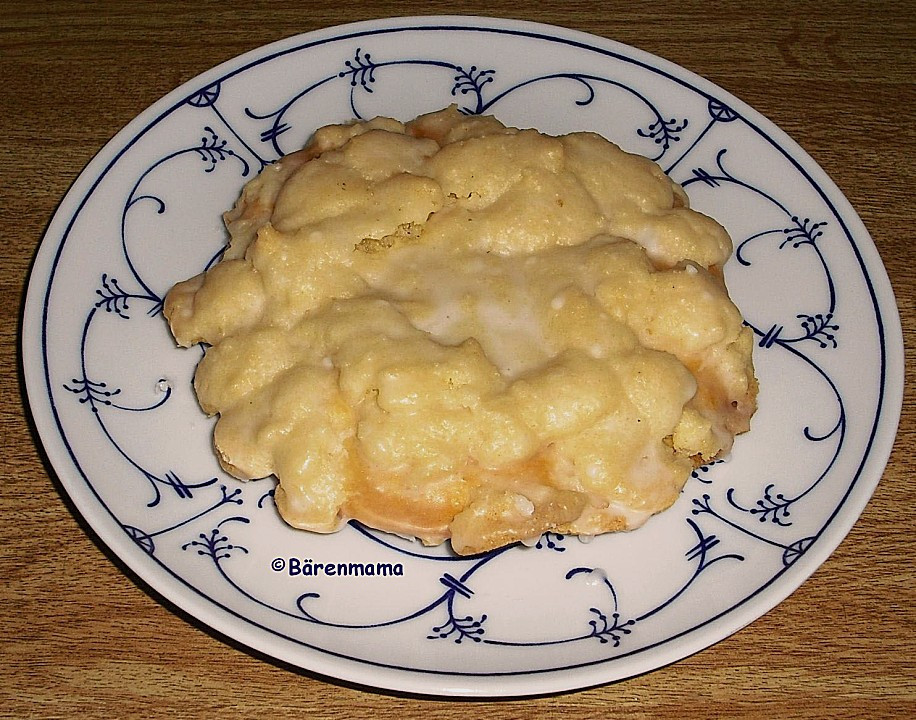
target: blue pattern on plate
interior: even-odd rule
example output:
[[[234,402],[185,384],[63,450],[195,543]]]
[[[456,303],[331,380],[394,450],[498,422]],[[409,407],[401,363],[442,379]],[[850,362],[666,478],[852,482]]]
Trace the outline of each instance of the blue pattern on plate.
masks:
[[[471,64],[440,56],[381,56],[373,48],[378,32],[326,41],[343,48],[339,67],[318,78],[286,83],[283,97],[245,101],[243,113],[233,110],[232,80],[276,58],[263,58],[195,90],[139,133],[140,137],[179,109],[199,112],[199,131],[194,138],[173,137],[174,146],[137,174],[121,202],[118,238],[99,238],[118,250],[98,278],[94,302],[82,309],[79,354],[71,358],[72,379],[48,390],[52,399],[60,388],[68,392],[122,463],[118,469],[139,510],[126,517],[110,510],[129,538],[173,576],[231,613],[240,614],[212,590],[200,590],[156,544],[168,535],[214,570],[223,587],[270,614],[318,627],[367,633],[399,624],[408,642],[430,642],[462,654],[469,648],[539,647],[593,643],[603,648],[579,664],[605,662],[666,643],[737,608],[788,570],[813,546],[841,506],[848,489],[825,510],[819,497],[845,447],[848,410],[829,355],[842,348],[844,312],[826,243],[853,242],[841,219],[802,167],[762,131],[719,98],[644,62],[583,45],[579,49],[600,55],[593,67],[531,74],[506,80],[498,60]],[[208,179],[230,170],[239,185],[292,149],[287,139],[307,136],[310,103],[317,93],[343,86],[341,116],[364,117],[366,99],[389,89],[406,71],[405,84],[422,74],[431,109],[458,100],[464,114],[499,113],[504,103],[537,85],[562,83],[575,90],[574,99],[557,92],[560,111],[570,116],[587,109],[610,92],[620,109],[647,120],[633,124],[627,136],[611,139],[640,148],[692,193],[695,188],[762,208],[762,223],[735,237],[736,262],[729,264],[730,284],[740,284],[755,267],[805,266],[810,285],[790,314],[768,315],[768,307],[754,307],[746,319],[758,339],[757,367],[776,361],[793,363],[799,384],[818,383],[835,405],[829,418],[820,409],[800,407],[796,453],[818,447],[816,468],[799,478],[781,457],[749,478],[730,475],[728,463],[716,462],[695,471],[685,490],[682,545],[670,548],[671,564],[683,566],[663,597],[641,598],[638,592],[624,593],[613,562],[580,564],[585,550],[578,541],[548,532],[534,548],[507,548],[463,559],[405,542],[354,523],[345,532],[362,536],[391,567],[437,566],[425,595],[411,606],[402,603],[383,616],[362,617],[360,596],[347,605],[321,605],[318,585],[290,590],[288,597],[267,596],[236,567],[255,547],[251,527],[274,520],[273,489],[179,468],[154,469],[142,439],[117,432],[126,415],[154,417],[174,401],[175,381],[156,374],[158,398],[144,405],[126,402],[122,388],[98,366],[105,349],[95,345],[94,325],[104,317],[129,325],[142,317],[161,318],[164,287],[136,255],[131,219],[142,208],[146,218],[167,218],[172,201],[168,182],[148,188],[154,175],[187,172],[186,158],[199,158],[199,192],[208,193]],[[584,583],[599,594],[583,595],[577,632],[547,625],[522,637],[504,636],[480,591],[482,573],[503,567],[507,573],[524,553],[550,559],[568,587]],[[778,562],[730,607],[718,608],[666,638],[647,628],[706,583],[723,583],[733,570],[747,564],[747,550],[733,551],[738,539],[750,540],[757,558],[772,557]],[[779,177],[767,182],[729,171],[729,159],[740,152],[729,129],[739,126],[773,145],[815,191],[812,200],[786,194]],[[688,117],[662,93],[651,95],[631,78],[634,70],[692,92],[703,101]],[[413,669],[407,661],[382,661],[334,651],[290,635],[295,642],[366,663]],[[544,668],[481,670],[481,674],[512,674],[576,666],[566,660]],[[101,504],[113,506],[105,489],[87,477]],[[221,257],[215,247],[198,269],[204,269]],[[252,624],[277,634],[267,620],[251,620]],[[169,506],[169,521],[158,521],[157,509]],[[802,531],[795,530],[799,517],[811,517]],[[149,488],[142,498],[136,485]],[[521,39],[529,33],[504,33]],[[851,487],[856,478],[840,478]]]

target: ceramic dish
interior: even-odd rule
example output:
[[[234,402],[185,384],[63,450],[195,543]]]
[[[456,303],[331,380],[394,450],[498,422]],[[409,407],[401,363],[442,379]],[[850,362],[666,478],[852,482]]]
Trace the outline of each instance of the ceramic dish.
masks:
[[[884,268],[863,225],[837,188],[799,147],[765,118],[711,83],[655,56],[597,37],[543,25],[467,17],[425,17],[349,25],[291,38],[227,62],[172,92],[129,124],[90,163],[63,201],[40,247],[30,282],[22,334],[29,404],[48,456],[66,492],[101,540],[152,588],[213,629],[262,653],[318,674],[377,688],[436,695],[519,696],[587,687],[649,671],[711,645],[775,607],[821,564],[853,525],[881,476],[893,441],[902,398],[902,344],[899,319]],[[290,529],[281,522],[272,501],[273,480],[243,484],[220,472],[209,443],[212,424],[197,408],[190,382],[201,351],[176,349],[161,315],[162,298],[172,284],[213,262],[226,238],[219,219],[245,182],[277,158],[299,147],[321,125],[382,114],[404,119],[451,104],[550,134],[590,129],[655,160],[688,191],[694,206],[723,222],[736,242],[736,253],[725,269],[730,290],[759,340],[754,352],[762,395],[751,433],[740,438],[729,460],[694,472],[677,504],[635,533],[599,537],[590,543],[548,534],[538,542],[465,559],[352,525],[334,536],[319,536]]]

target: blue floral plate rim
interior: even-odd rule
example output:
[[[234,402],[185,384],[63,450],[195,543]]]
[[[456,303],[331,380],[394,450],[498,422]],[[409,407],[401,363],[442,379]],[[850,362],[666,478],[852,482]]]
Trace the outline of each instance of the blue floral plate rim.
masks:
[[[279,660],[327,676],[374,687],[433,695],[510,696],[543,694],[606,683],[660,667],[716,643],[779,604],[823,562],[848,532],[870,497],[890,454],[902,399],[902,334],[890,284],[868,232],[841,193],[811,158],[778,128],[728,93],[672,63],[612,41],[561,28],[511,20],[428,16],[357,23],[293,37],[247,53],[189,81],[139,115],[102,149],[75,182],[49,226],[32,270],[23,325],[23,364],[31,412],[55,472],[81,514],[108,547],[157,592],[218,632]],[[697,472],[680,503],[679,531],[689,539],[686,556],[696,573],[644,611],[627,613],[621,603],[629,586],[593,562],[594,554],[630,541],[602,538],[587,546],[546,536],[538,549],[517,549],[470,560],[463,574],[436,572],[410,588],[440,588],[420,631],[377,638],[378,622],[345,623],[320,617],[307,608],[321,593],[302,593],[293,611],[270,604],[226,569],[259,551],[234,540],[233,531],[268,524],[264,488],[250,498],[226,478],[188,482],[174,472],[153,473],[135,456],[142,451],[135,439],[118,440],[105,415],[125,412],[140,430],[162,426],[154,416],[179,402],[174,378],[157,378],[155,403],[133,406],[119,402],[134,391],[141,371],[114,385],[86,371],[93,364],[109,372],[121,366],[103,358],[126,326],[145,323],[129,306],[148,304],[147,316],[155,318],[161,306],[162,269],[146,256],[138,263],[132,218],[148,204],[160,216],[172,210],[162,189],[145,190],[167,164],[193,157],[232,191],[324,121],[301,112],[311,98],[336,89],[336,118],[367,116],[374,103],[406,112],[415,95],[403,93],[404,78],[427,89],[431,99],[456,101],[468,112],[494,112],[506,121],[552,131],[580,128],[607,121],[607,94],[625,119],[599,131],[658,160],[692,194],[739,193],[762,224],[751,233],[735,218],[736,260],[729,267],[730,285],[766,265],[765,277],[748,279],[749,322],[758,336],[758,356],[777,379],[793,361],[822,380],[828,391],[811,399],[814,410],[837,400],[838,419],[779,442],[810,453],[811,474],[793,495],[761,479],[757,502],[746,500],[727,478],[753,466],[761,432],[741,440],[734,463]],[[587,579],[583,597],[597,588],[603,599],[556,638],[493,614],[455,609],[500,585],[500,578],[473,583],[492,567],[525,568],[533,559],[557,572],[553,590]],[[765,548],[771,548],[772,575],[693,622],[686,607],[692,593],[707,598],[697,578],[712,566],[745,565]],[[101,435],[149,487],[141,509],[117,506],[111,481],[89,467]],[[820,289],[793,299],[807,307],[763,321],[768,282],[790,283],[777,276],[787,252],[800,251],[811,266],[798,275]],[[354,526],[345,543],[386,555],[375,566],[450,566],[451,559],[420,551]],[[115,197],[113,248],[122,250],[118,279],[97,261],[86,270],[66,255],[77,247],[88,257],[95,247],[81,223],[106,221]],[[799,176],[793,180],[806,207],[798,211],[739,152],[746,147],[756,163]],[[340,48],[334,66],[319,64],[311,80],[288,77],[287,59],[321,56],[329,48]],[[193,119],[199,142],[174,148],[154,133],[186,126],[186,111],[209,113],[206,123]],[[56,298],[65,291],[76,297],[88,272],[95,276],[92,300],[73,324],[70,304]],[[233,594],[229,600],[184,565],[196,553]],[[843,364],[865,361],[860,367],[876,390],[860,397]],[[280,555],[285,579],[315,569],[311,558]],[[331,631],[314,642],[271,617],[279,612],[315,632]],[[810,520],[796,511],[817,494],[827,497],[828,509]],[[344,633],[386,646],[383,652],[361,656]],[[849,313],[849,304],[869,300],[872,325]],[[859,427],[849,409],[868,405],[869,427]],[[847,327],[856,332],[866,350],[847,352]],[[141,521],[161,511],[159,530],[140,530]],[[197,531],[168,546],[164,539],[193,527]],[[786,415],[783,398],[772,401],[774,419]],[[230,99],[249,93],[260,101],[233,105]],[[651,624],[664,614],[689,616],[656,626]],[[421,642],[438,649],[407,658]],[[540,665],[530,656],[564,650]],[[121,171],[134,182],[106,186]],[[482,63],[493,36],[503,41]],[[168,179],[182,180],[190,175],[184,166]],[[778,535],[798,526],[792,543]],[[665,97],[684,94],[662,109]],[[398,618],[397,629],[417,628]],[[267,108],[260,93],[277,99]],[[400,72],[402,83],[384,83]],[[715,521],[716,533],[699,525]],[[645,640],[626,648],[642,632]]]

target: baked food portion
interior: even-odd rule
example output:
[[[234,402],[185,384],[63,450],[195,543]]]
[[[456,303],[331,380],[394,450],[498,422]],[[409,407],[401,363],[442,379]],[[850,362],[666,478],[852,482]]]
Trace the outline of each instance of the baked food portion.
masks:
[[[331,533],[349,519],[433,545],[450,539],[456,553],[476,553],[549,532],[590,535],[634,528],[673,503],[694,466],[729,452],[735,435],[748,429],[758,391],[751,360],[752,336],[727,293],[720,269],[731,253],[731,240],[717,222],[689,208],[687,195],[654,164],[588,132],[556,137],[504,126],[492,117],[466,116],[451,108],[404,123],[384,118],[320,129],[305,148],[282,159],[249,183],[225,219],[231,239],[221,263],[171,289],[164,310],[179,345],[209,344],[195,375],[195,388],[203,410],[219,417],[213,439],[222,467],[238,478],[279,477],[275,501],[284,520],[297,527]]]

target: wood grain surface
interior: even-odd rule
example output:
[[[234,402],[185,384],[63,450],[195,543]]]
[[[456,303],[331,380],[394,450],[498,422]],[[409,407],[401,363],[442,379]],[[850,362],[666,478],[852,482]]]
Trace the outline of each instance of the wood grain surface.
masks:
[[[898,439],[882,481],[857,525],[828,561],[777,609],[719,644],[666,668],[606,686],[555,696],[497,702],[430,700],[355,688],[290,669],[216,637],[144,587],[95,541],[63,497],[29,423],[20,376],[18,338],[22,300],[31,260],[58,203],[86,163],[120,128],[164,93],[221,61],[286,36],[350,21],[397,15],[466,13],[534,20],[561,25],[628,43],[684,66],[740,97],[775,122],[801,144],[839,185],[872,233],[894,285],[909,353],[916,333],[913,216],[916,2],[547,2],[406,0],[369,2],[22,2],[0,1],[0,124],[0,238],[4,246],[0,275],[2,354],[0,433],[5,464],[0,502],[0,717],[73,718],[294,718],[564,718],[916,718],[916,667],[914,566],[916,417],[911,363]]]

